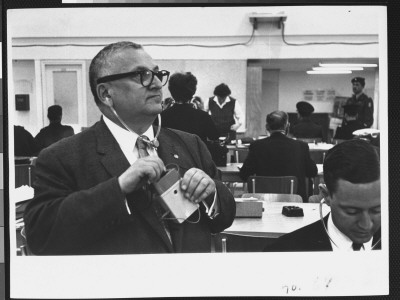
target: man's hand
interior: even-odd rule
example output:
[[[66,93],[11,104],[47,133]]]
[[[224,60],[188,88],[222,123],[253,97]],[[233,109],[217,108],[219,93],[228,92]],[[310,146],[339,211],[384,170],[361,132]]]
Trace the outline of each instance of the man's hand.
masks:
[[[210,195],[215,193],[215,184],[213,180],[203,171],[199,169],[195,168],[190,168],[184,175],[181,181],[181,188],[186,198],[195,203],[199,203],[204,200]]]
[[[233,124],[230,128],[231,130],[236,131],[237,131],[237,130],[240,126],[242,124],[239,123],[235,123],[237,124]]]
[[[163,162],[159,157],[155,156],[146,156],[148,157],[141,158],[135,161],[124,173],[119,176],[118,181],[122,191],[125,195],[140,188],[148,182],[156,182],[160,179],[161,175],[166,169]]]

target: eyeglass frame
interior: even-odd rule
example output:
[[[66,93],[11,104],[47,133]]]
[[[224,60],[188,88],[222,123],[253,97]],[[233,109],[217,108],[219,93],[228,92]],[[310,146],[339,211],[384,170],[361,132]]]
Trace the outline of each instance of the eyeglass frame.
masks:
[[[156,72],[153,71],[148,69],[143,70],[135,71],[130,72],[115,74],[104,76],[97,79],[97,84],[99,84],[121,79],[132,76],[139,75],[140,75],[140,83],[141,83],[143,87],[148,87],[153,83],[154,77],[155,75],[162,83],[162,77],[167,76],[166,82],[161,86],[164,86],[168,82],[170,74],[170,72],[165,70],[160,70]],[[150,81],[148,85],[144,85],[143,80],[143,72],[147,72],[147,71],[151,72],[152,76]]]

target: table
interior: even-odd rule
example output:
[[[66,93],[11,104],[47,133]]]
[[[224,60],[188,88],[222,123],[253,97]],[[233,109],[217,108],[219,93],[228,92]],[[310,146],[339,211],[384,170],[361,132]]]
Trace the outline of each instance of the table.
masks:
[[[275,202],[269,203],[263,202],[264,211],[262,218],[236,218],[231,226],[223,232],[232,233],[270,238],[276,238],[306,226],[320,219],[319,210],[319,204],[315,203],[302,203],[280,202]],[[282,206],[292,206],[294,205],[302,208],[304,213],[304,217],[287,217],[282,214]],[[329,206],[323,204],[323,216],[325,216],[330,210]]]

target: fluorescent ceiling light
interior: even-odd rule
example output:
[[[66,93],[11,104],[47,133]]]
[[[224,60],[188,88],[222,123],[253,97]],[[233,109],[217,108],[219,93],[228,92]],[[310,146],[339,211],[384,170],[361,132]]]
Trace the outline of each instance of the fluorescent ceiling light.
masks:
[[[328,70],[320,71],[316,71],[312,70],[314,71],[307,71],[307,74],[351,74],[352,72],[353,71],[347,70]]]
[[[364,64],[358,63],[360,64],[348,63],[319,63],[319,66],[322,67],[377,67],[377,64]]]
[[[332,70],[336,71],[340,70],[338,71],[358,71],[365,70],[361,67],[328,67],[330,68],[324,67],[313,67],[312,69],[316,71]]]

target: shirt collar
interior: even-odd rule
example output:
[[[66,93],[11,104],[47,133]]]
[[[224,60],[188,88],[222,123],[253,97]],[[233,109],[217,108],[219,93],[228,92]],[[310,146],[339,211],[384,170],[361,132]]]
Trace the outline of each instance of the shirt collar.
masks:
[[[218,98],[217,96],[214,96],[213,99],[214,102],[221,107],[222,107],[226,104],[231,101],[230,97],[228,95],[225,100],[222,104],[219,103]]]
[[[352,246],[353,243],[351,239],[350,239],[337,228],[332,219],[332,214],[330,213],[328,218],[328,222],[327,226],[331,244],[332,246],[333,251],[353,251]],[[372,242],[373,238],[372,238],[367,242],[363,244],[363,248],[360,249],[361,251],[366,250],[371,250],[372,248]]]
[[[137,133],[129,131],[119,126],[104,115],[103,116],[103,120],[118,143],[121,149],[127,158],[130,163],[137,159],[138,153],[137,155],[136,142],[139,136]],[[154,138],[154,134],[153,127],[151,126],[142,134],[147,136],[151,142]],[[150,154],[155,151],[149,151]]]

